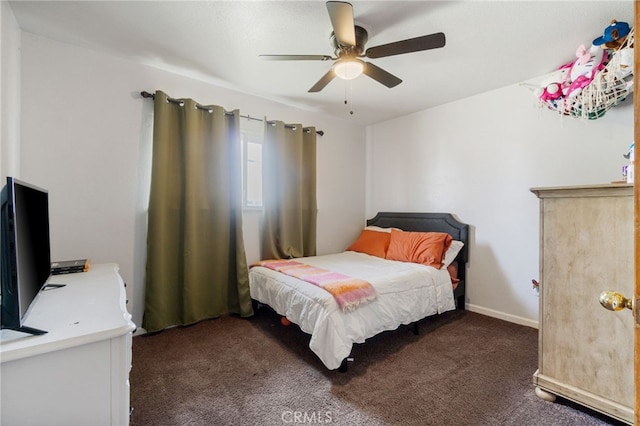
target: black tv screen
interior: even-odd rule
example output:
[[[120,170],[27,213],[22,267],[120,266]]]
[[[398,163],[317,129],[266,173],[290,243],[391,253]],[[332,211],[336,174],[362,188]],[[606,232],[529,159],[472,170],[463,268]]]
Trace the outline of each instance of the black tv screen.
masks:
[[[2,252],[1,275],[1,299],[0,322],[2,327],[33,334],[42,334],[46,332],[28,327],[24,322],[30,307],[49,277],[51,268],[48,199],[48,191],[7,176],[7,182],[0,197],[1,203],[1,236]]]

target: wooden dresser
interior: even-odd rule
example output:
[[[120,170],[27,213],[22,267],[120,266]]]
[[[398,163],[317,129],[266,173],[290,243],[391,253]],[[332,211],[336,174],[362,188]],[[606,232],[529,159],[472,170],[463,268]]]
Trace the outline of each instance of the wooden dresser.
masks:
[[[633,186],[626,184],[602,185],[530,189],[540,200],[540,275],[539,352],[538,368],[533,377],[537,395],[552,402],[558,395],[631,424],[633,419],[634,396],[633,359],[634,320],[631,310],[612,312],[602,307],[599,302],[599,294],[605,290],[615,290],[628,297],[634,296],[634,227]]]

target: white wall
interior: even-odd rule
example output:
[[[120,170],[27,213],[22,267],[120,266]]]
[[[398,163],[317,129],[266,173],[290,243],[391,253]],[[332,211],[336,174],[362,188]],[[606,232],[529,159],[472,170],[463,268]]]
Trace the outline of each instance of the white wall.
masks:
[[[153,102],[140,97],[140,91],[162,90],[174,97],[191,97],[204,104],[218,104],[229,110],[239,108],[242,114],[316,126],[326,134],[318,139],[318,253],[324,253],[342,250],[357,236],[363,224],[365,203],[365,131],[363,127],[274,103],[153,68],[24,33],[22,37],[21,159],[22,179],[49,190],[51,223],[52,255],[53,260],[89,257],[96,263],[115,262],[120,265],[122,275],[128,285],[128,294],[134,322],[141,324],[144,302],[144,275],[146,246],[146,205],[149,182]],[[248,261],[257,260],[257,216],[249,214],[245,218]]]
[[[7,175],[19,177],[20,171],[19,167],[20,139],[20,36],[21,32],[7,1],[0,1],[0,8],[0,124],[0,186],[4,184]]]
[[[528,190],[533,187],[608,183],[622,178],[621,167],[627,162],[623,157],[633,139],[633,107],[631,99],[611,110],[601,119],[589,121],[566,117],[539,108],[529,90],[518,84],[460,101],[371,126],[367,130],[367,217],[380,210],[399,211],[433,211],[450,212],[472,227],[467,286],[468,309],[534,327],[538,320],[538,298],[532,290],[531,279],[538,279],[539,244],[539,219],[538,198]]]

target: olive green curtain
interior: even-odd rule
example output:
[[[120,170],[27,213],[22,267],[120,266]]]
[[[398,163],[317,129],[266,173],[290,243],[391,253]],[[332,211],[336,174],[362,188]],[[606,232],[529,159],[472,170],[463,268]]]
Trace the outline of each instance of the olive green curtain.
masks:
[[[261,258],[266,259],[294,258],[316,255],[316,226],[317,212],[316,189],[316,132],[314,127],[304,128],[300,125],[285,125],[282,121],[265,122],[265,128],[263,146],[263,201],[264,213],[262,225],[262,237]]]
[[[173,325],[184,325],[230,313],[246,316],[252,315],[247,266],[242,233],[240,133],[238,112],[228,113],[220,106],[201,106],[191,99],[172,99],[159,90],[155,93],[151,187],[149,199],[144,327],[149,332],[160,330]]]

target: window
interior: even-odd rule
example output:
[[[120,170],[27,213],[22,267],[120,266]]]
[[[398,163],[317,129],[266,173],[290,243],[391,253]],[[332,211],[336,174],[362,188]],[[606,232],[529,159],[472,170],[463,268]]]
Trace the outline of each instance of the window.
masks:
[[[263,129],[264,123],[260,120],[246,119],[242,119],[240,125],[242,149],[243,189],[243,207],[258,208],[262,208],[262,144],[264,131]]]

